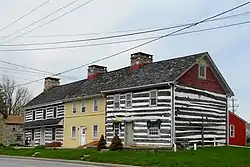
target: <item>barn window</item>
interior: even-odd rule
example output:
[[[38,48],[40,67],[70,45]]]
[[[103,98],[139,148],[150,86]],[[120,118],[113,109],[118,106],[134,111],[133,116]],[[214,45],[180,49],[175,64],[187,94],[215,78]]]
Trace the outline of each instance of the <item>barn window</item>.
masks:
[[[32,119],[35,120],[36,119],[36,115],[34,114],[36,114],[35,110],[33,111],[32,112]]]
[[[147,122],[148,130],[148,135],[151,136],[159,136],[160,134],[161,120],[157,120],[155,121],[149,121]]]
[[[116,133],[119,137],[120,136],[121,130],[121,123],[119,122],[114,122],[114,126],[113,124],[114,128],[114,137],[115,135]]]
[[[203,64],[199,64],[198,77],[201,79],[206,79],[206,65]]]
[[[150,93],[150,106],[156,106],[157,104],[157,90],[151,90]]]
[[[125,99],[126,97],[125,101],[125,104],[126,108],[131,108],[132,106],[132,93],[128,93],[127,95],[126,93]]]
[[[114,95],[114,107],[115,109],[119,109],[120,107],[120,96],[121,95],[118,94]]]
[[[230,137],[235,137],[235,126],[234,125],[230,125]]]

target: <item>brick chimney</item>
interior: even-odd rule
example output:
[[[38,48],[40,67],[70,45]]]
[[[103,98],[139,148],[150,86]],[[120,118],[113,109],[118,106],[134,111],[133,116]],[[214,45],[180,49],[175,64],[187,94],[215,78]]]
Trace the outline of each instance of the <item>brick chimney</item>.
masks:
[[[88,66],[88,80],[90,80],[95,78],[99,75],[107,72],[107,67],[96,65],[90,65],[92,66]]]
[[[47,77],[46,79],[45,77],[44,86],[44,91],[47,91],[57,86],[60,86],[60,79],[59,78]]]
[[[139,52],[131,54],[131,69],[135,70],[140,68],[144,66],[146,64],[151,64],[153,61],[153,55],[147,54],[142,52]]]

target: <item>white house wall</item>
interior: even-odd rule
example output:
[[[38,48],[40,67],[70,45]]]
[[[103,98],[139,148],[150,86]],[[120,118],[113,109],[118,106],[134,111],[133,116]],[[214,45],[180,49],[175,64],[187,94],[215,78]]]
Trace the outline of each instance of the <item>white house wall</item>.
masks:
[[[226,95],[200,90],[182,86],[177,86],[175,89],[175,130],[176,142],[183,142],[185,141],[191,143],[202,142],[202,116],[203,114],[204,136],[204,142],[209,143],[213,142],[215,137],[216,142],[222,143],[226,143],[226,120],[227,100]]]
[[[119,117],[122,121],[126,121],[132,119],[134,123],[134,143],[140,145],[155,145],[170,146],[171,144],[171,90],[170,86],[166,87],[167,88],[158,89],[157,106],[149,106],[149,91],[151,90],[136,92],[132,93],[132,108],[125,108],[125,93],[120,95],[120,109],[114,109],[114,95],[107,95],[106,112],[106,137],[107,141],[111,141],[113,137],[114,133],[113,127],[113,123],[115,120],[115,116]],[[156,120],[159,119],[162,121],[160,131],[160,136],[153,137],[148,135],[148,131],[147,122],[149,120]],[[125,129],[124,124],[122,124],[120,137],[123,142],[124,140],[124,131]]]

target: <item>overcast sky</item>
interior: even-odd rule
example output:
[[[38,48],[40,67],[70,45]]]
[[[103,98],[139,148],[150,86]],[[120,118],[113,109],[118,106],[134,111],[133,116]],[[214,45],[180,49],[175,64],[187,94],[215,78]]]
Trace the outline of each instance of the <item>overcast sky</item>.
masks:
[[[66,34],[77,34],[101,32],[148,28],[163,27],[197,21],[221,12],[228,9],[245,2],[244,0],[187,0],[94,0],[94,1],[60,19],[18,39],[16,39],[7,44],[13,44],[43,42],[48,42],[66,40],[81,39],[100,36],[96,34],[92,35],[65,37],[33,37],[36,36],[42,36]],[[110,59],[97,63],[101,65],[107,66],[109,71],[129,65],[130,61],[130,54],[137,51],[143,51],[154,55],[154,61],[203,52],[208,51],[221,72],[235,93],[239,106],[236,112],[245,119],[250,121],[250,89],[248,75],[250,68],[249,64],[250,58],[249,40],[250,36],[249,30],[250,24],[240,26],[178,36],[168,37],[159,41]],[[38,51],[6,52],[0,52],[0,59],[26,66],[54,72],[59,72],[105,57],[143,42],[143,41],[136,42],[92,47],[69,49]],[[45,1],[46,0],[1,0],[0,11],[1,18],[0,29],[19,17]],[[41,8],[16,24],[0,32],[0,36],[5,36],[33,22],[74,0],[52,0]],[[250,20],[250,14],[239,17],[207,23],[198,26],[187,31],[206,28]],[[0,69],[0,75],[5,74],[17,77],[16,80],[19,85],[28,81],[23,79],[34,80],[44,77],[40,75],[6,70]],[[172,30],[131,37],[98,41],[78,44],[86,44],[107,42],[139,38],[165,34],[174,30]],[[34,97],[43,90],[43,81],[27,85]],[[87,67],[65,74],[66,75],[82,79],[86,78],[87,72]],[[42,22],[33,26],[34,27],[48,21],[77,6],[88,0],[80,0],[59,13],[48,18]],[[228,14],[229,15],[250,11],[250,5],[247,6]],[[71,82],[74,80],[62,79],[61,84]],[[21,32],[8,38],[9,39],[25,32],[30,29],[26,29]],[[0,67],[15,68],[17,67],[4,64]],[[18,47],[1,47],[0,49],[13,49]],[[56,46],[67,46],[73,44],[55,45]],[[112,34],[101,34],[104,35],[114,35]]]

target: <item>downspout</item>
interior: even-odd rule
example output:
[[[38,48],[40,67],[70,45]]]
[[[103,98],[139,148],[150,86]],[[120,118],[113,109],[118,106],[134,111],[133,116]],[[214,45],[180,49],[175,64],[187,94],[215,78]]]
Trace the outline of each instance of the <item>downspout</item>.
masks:
[[[172,110],[171,115],[171,146],[174,147],[175,141],[175,84],[173,84],[175,83],[171,84],[171,100],[172,98],[171,103],[171,112]]]

